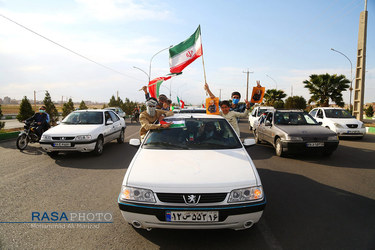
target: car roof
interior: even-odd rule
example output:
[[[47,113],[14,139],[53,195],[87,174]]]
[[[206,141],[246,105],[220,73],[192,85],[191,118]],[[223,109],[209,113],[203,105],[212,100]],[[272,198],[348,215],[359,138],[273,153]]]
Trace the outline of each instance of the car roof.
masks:
[[[317,107],[315,108],[328,109],[332,109],[345,110],[345,109],[337,107]]]
[[[266,109],[276,109],[274,107],[270,106],[258,106],[255,108]]]
[[[87,109],[83,110],[77,110],[73,112],[102,112],[107,111],[109,110],[101,109]]]
[[[221,116],[217,115],[211,115],[199,113],[176,113],[172,116],[165,117],[167,118],[165,119],[181,118],[179,119],[193,118],[197,118],[220,119],[226,119]]]
[[[275,111],[280,112],[305,112],[303,110],[299,109],[275,109]]]

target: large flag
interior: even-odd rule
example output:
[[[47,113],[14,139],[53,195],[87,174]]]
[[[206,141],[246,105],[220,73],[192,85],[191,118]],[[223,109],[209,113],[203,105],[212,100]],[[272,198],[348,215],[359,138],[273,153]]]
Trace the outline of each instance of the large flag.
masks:
[[[149,82],[148,87],[149,92],[151,97],[153,97],[157,99],[159,96],[159,91],[161,84],[165,81],[170,79],[174,76],[181,74],[183,73],[179,73],[177,74],[168,74],[167,76],[163,77],[159,77],[154,79]]]
[[[203,54],[201,38],[200,24],[194,34],[184,41],[177,45],[169,49],[170,59],[169,58],[170,68],[170,73],[178,73],[182,71],[186,67]]]

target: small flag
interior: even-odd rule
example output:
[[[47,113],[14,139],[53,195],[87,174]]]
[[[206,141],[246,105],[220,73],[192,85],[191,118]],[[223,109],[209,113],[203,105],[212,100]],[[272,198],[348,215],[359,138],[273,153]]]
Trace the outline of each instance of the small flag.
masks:
[[[169,53],[170,57],[169,61],[170,65],[170,73],[178,73],[182,71],[186,67],[203,54],[200,25],[199,25],[196,31],[189,38],[177,45],[169,49]]]
[[[154,79],[149,82],[148,87],[149,92],[151,97],[153,97],[157,99],[159,96],[159,91],[161,84],[165,81],[170,79],[174,76],[181,74],[183,73],[179,73],[177,74],[168,74],[167,76],[163,77],[159,77]]]

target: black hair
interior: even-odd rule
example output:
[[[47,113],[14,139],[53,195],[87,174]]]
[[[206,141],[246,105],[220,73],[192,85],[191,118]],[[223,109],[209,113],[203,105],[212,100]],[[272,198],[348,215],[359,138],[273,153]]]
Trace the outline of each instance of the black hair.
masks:
[[[236,92],[232,92],[231,97],[233,97],[233,95],[238,95],[240,100],[241,98],[241,94],[239,92],[235,91]]]
[[[226,100],[222,101],[221,100],[220,107],[223,105],[228,105],[226,106],[230,107],[230,102]]]

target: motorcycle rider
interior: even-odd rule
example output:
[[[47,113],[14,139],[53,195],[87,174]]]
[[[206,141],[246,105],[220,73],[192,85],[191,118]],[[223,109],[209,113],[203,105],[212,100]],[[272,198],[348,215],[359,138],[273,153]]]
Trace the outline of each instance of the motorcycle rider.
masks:
[[[41,106],[37,112],[31,117],[25,120],[27,121],[24,122],[30,123],[34,121],[37,125],[35,132],[39,139],[40,139],[43,132],[48,129],[49,124],[48,123],[49,119],[49,115],[46,113],[46,109],[45,106]]]

